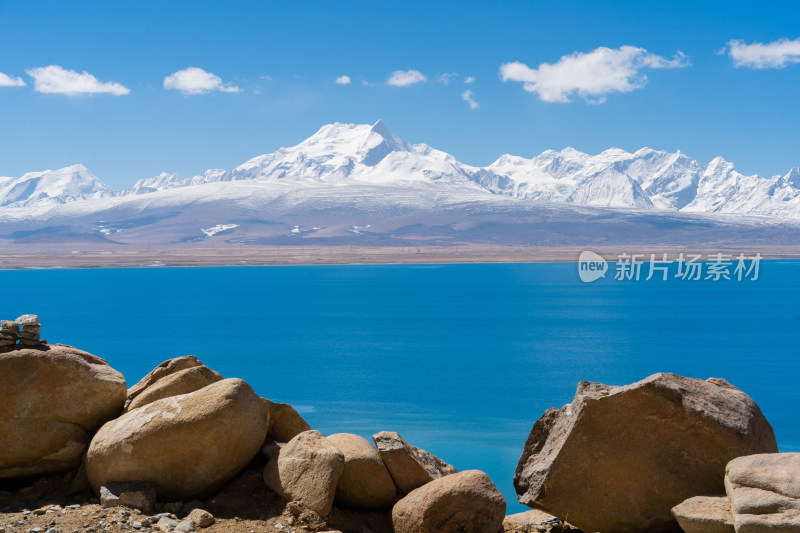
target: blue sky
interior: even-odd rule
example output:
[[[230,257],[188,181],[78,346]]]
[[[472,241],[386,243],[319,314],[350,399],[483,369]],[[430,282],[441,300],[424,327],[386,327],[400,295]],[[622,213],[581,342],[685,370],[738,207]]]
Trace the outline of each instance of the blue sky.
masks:
[[[411,142],[425,142],[469,164],[488,165],[504,152],[531,157],[546,149],[570,146],[593,154],[613,146],[633,151],[643,146],[682,152],[705,163],[720,154],[745,173],[778,174],[800,164],[800,3],[796,2],[413,2],[80,2],[0,1],[0,96],[0,175],[18,176],[25,172],[82,163],[112,187],[121,188],[164,170],[191,175],[209,168],[231,168],[252,157],[300,142],[329,121],[371,123],[381,118],[394,133]],[[335,82],[348,75],[349,85]]]

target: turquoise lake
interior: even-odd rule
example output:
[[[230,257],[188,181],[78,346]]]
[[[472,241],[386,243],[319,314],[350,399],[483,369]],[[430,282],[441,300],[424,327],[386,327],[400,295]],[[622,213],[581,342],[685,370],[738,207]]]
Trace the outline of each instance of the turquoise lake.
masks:
[[[126,376],[129,387],[164,359],[192,353],[225,376],[245,378],[261,396],[295,405],[313,427],[325,433],[352,432],[368,437],[380,430],[395,430],[410,442],[428,450],[462,470],[475,468],[487,471],[509,501],[509,512],[519,511],[512,484],[514,468],[532,424],[546,409],[570,402],[579,380],[625,385],[660,371],[700,378],[723,377],[753,397],[774,427],[781,451],[800,451],[800,426],[796,413],[800,402],[800,261],[763,261],[758,281],[616,281],[610,276],[589,285],[580,281],[575,263],[524,264],[186,268],[18,271],[0,271],[7,295],[0,304],[0,318],[10,319],[27,312],[41,315],[43,339],[77,346],[102,357]]]

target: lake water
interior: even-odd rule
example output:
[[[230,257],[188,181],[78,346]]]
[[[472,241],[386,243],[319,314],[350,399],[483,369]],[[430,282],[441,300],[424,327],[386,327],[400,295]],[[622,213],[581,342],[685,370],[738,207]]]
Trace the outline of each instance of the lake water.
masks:
[[[800,398],[800,261],[762,261],[758,281],[615,281],[609,276],[589,285],[579,281],[575,263],[467,265],[265,267],[0,271],[6,294],[0,305],[2,319],[35,312],[41,316],[44,339],[77,346],[105,358],[133,384],[164,359],[192,353],[225,376],[245,378],[260,395],[297,406],[313,427],[325,433],[352,432],[368,437],[379,430],[395,430],[410,442],[428,450],[461,469],[477,468],[487,471],[509,501],[509,513],[524,509],[516,503],[512,482],[514,469],[531,425],[548,408],[569,403],[580,379],[625,385],[661,370],[698,378],[723,377],[754,397],[772,424],[782,451],[800,451],[800,426],[796,421]]]

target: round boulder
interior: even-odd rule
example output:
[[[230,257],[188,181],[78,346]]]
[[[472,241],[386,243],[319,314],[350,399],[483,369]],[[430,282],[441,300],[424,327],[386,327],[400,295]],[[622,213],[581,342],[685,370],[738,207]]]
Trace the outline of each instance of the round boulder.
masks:
[[[344,469],[336,487],[335,498],[336,503],[346,507],[367,510],[381,510],[390,508],[394,502],[397,494],[394,482],[379,454],[369,441],[355,434],[340,433],[328,436],[327,440],[342,452],[344,456]]]
[[[127,391],[127,397],[125,407],[127,408],[133,400],[145,390],[153,385],[159,380],[185,369],[201,366],[204,365],[193,355],[187,355],[170,359],[161,363]]]
[[[506,502],[486,473],[476,470],[469,470],[443,477],[432,481],[413,491],[396,503],[392,510],[392,521],[395,533],[496,533],[501,530],[506,508]]]
[[[119,414],[125,401],[125,381],[122,374],[110,367],[106,361],[88,353],[65,345],[53,345],[27,349],[19,349],[0,355],[0,389],[2,396],[0,403],[0,478],[15,478],[70,470],[78,467],[92,435],[103,423]]]
[[[268,421],[264,403],[245,381],[238,379],[225,379],[194,392],[162,399],[129,412],[103,426],[93,438],[87,453],[86,466],[87,476],[92,487],[97,492],[103,484],[114,481],[139,481],[148,482],[155,486],[160,501],[186,501],[208,495],[244,468],[258,452],[266,436]]]
[[[201,365],[180,370],[174,373],[165,376],[157,380],[138,394],[126,405],[125,410],[127,412],[164,398],[190,393],[223,379],[221,375],[205,366]]]
[[[327,516],[331,509],[339,479],[344,469],[344,454],[318,431],[311,430],[300,433],[280,449],[277,455],[268,462],[264,471],[264,481],[267,486],[286,500],[300,502],[310,509],[322,516]]]

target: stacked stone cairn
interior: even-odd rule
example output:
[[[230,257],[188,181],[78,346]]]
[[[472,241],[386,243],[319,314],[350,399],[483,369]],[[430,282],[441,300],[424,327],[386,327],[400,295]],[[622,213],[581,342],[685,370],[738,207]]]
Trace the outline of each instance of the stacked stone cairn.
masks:
[[[19,337],[19,326],[13,321],[4,320],[0,322],[0,353],[11,350],[16,344]]]
[[[41,340],[41,328],[38,315],[27,314],[19,317],[13,321],[4,320],[0,322],[0,351],[9,351],[17,345],[17,340],[23,347],[34,347],[47,342]]]

